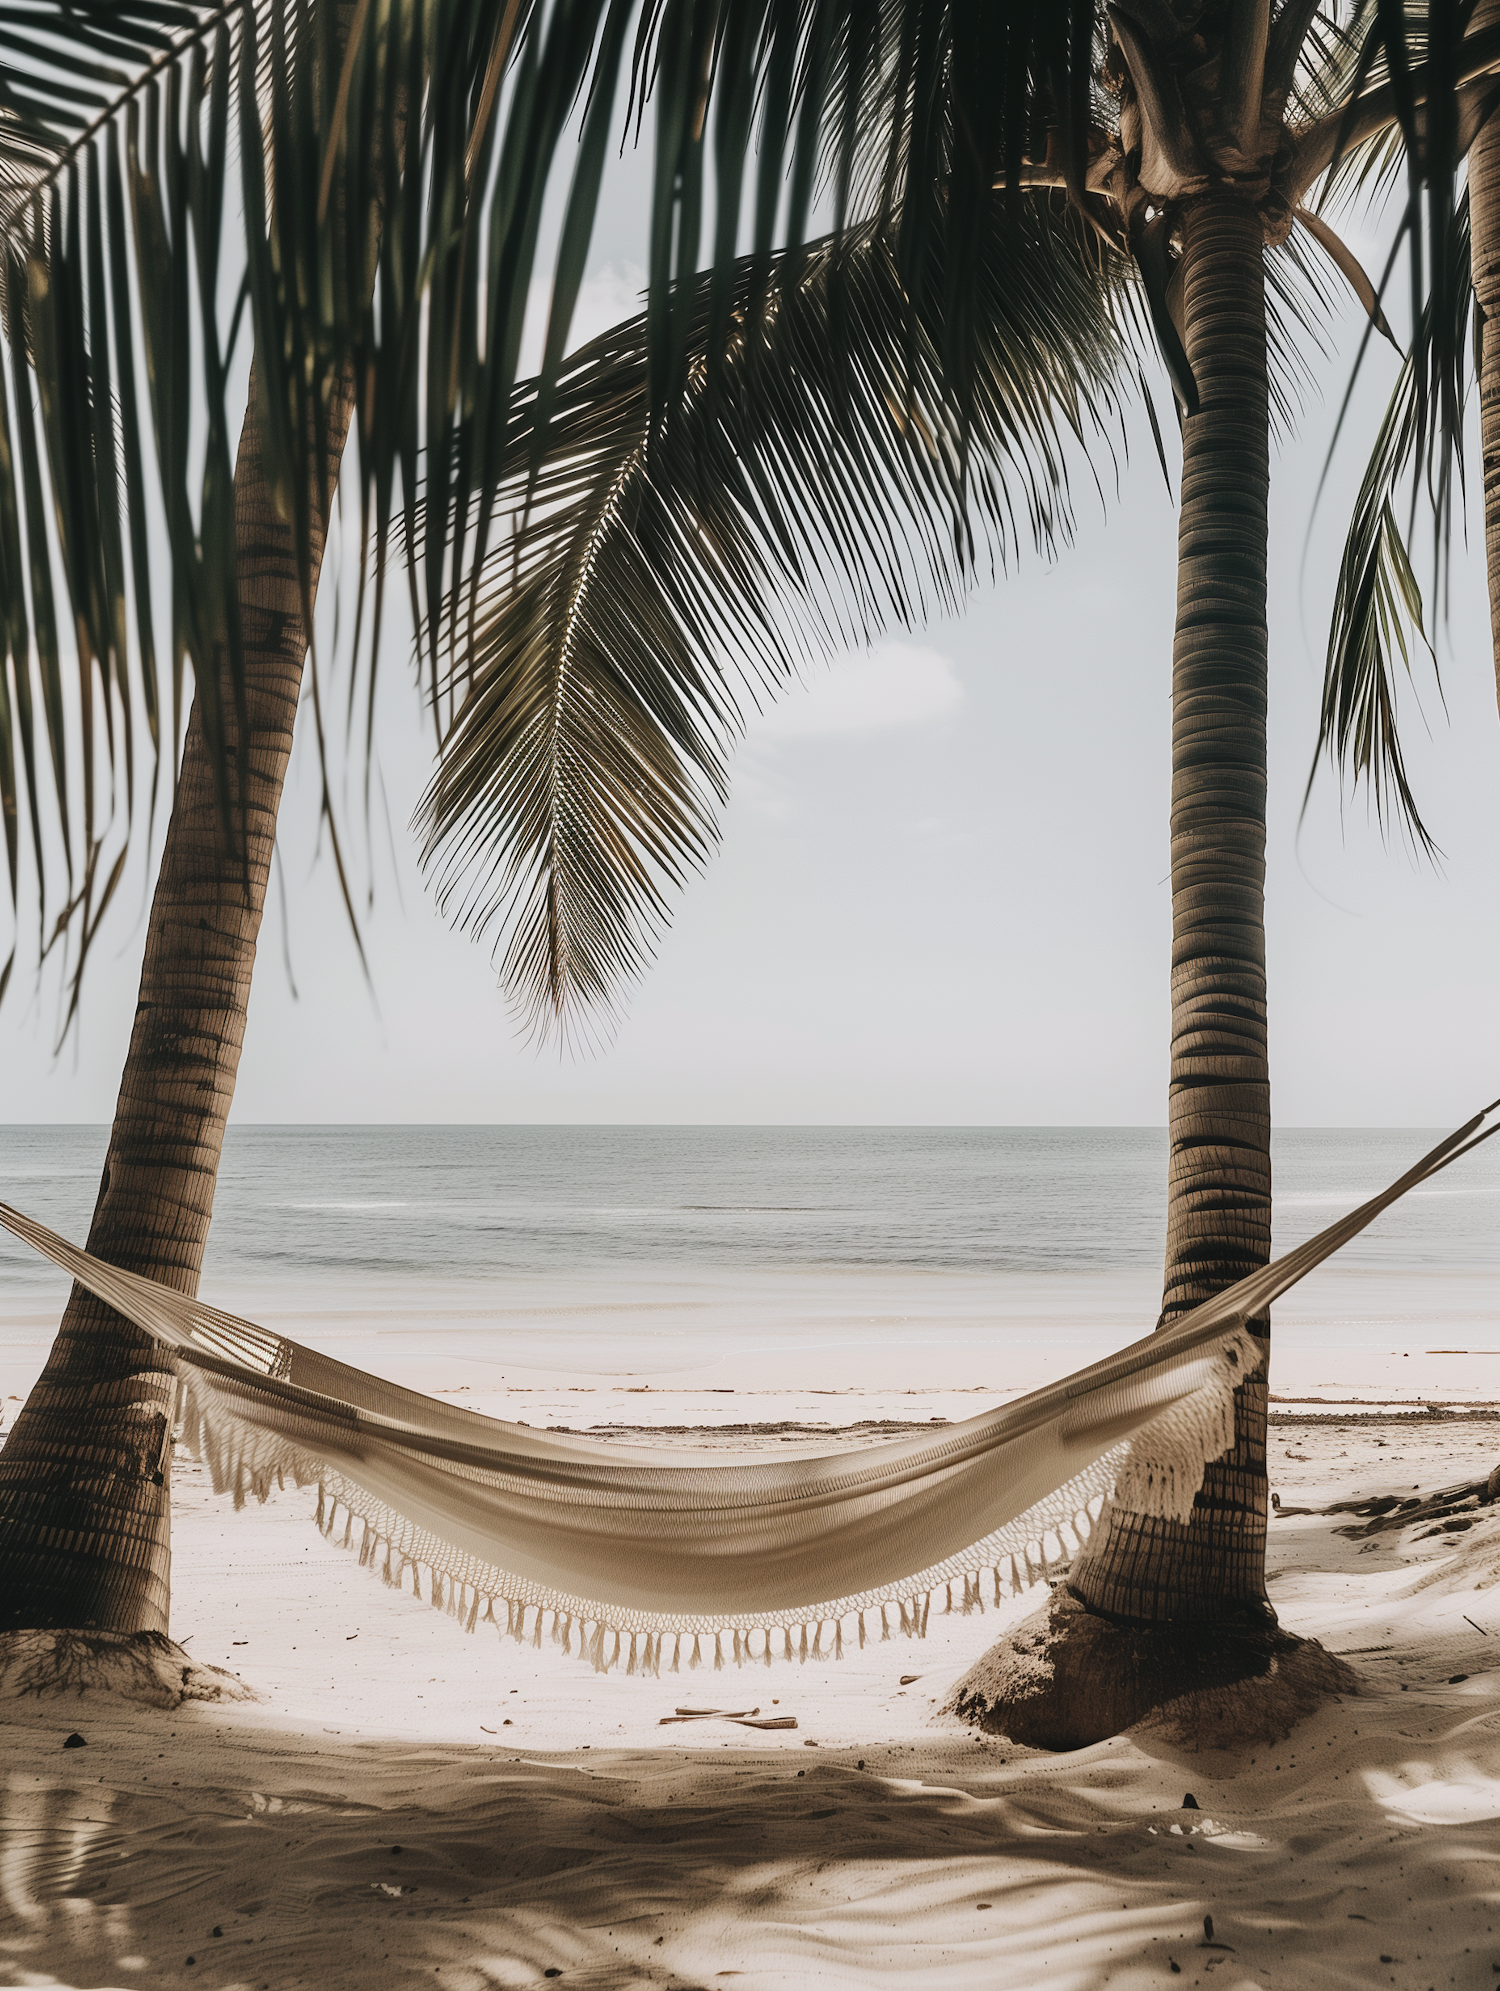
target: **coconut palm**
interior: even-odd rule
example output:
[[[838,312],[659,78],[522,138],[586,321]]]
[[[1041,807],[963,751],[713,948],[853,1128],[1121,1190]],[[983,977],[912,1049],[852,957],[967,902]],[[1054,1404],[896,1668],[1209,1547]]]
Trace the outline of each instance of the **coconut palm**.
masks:
[[[987,537],[992,556],[1013,550],[1018,486],[1034,537],[1047,544],[1066,526],[1066,452],[1014,426],[1004,385],[1014,352],[1072,286],[1072,343],[1056,347],[1049,401],[1085,446],[1131,381],[1133,283],[1181,406],[1183,449],[1173,676],[1171,1156],[1163,1324],[1242,1276],[1269,1255],[1271,1202],[1264,927],[1267,516],[1274,357],[1304,330],[1294,280],[1310,252],[1325,253],[1382,323],[1374,287],[1318,208],[1319,196],[1392,153],[1413,167],[1408,223],[1427,336],[1410,371],[1445,447],[1458,430],[1451,377],[1453,289],[1443,247],[1463,233],[1450,172],[1493,102],[1500,36],[1464,12],[1408,18],[1391,39],[1375,10],[1340,21],[1309,4],[1188,7],[1124,0],[1101,17],[1075,12],[1070,33],[1097,50],[1088,90],[1069,98],[1054,68],[1009,123],[955,9],[923,52],[917,28],[874,73],[847,181],[867,201],[865,229],[772,259],[761,252],[677,290],[522,397],[537,433],[505,492],[524,522],[502,555],[477,570],[466,604],[463,697],[428,802],[431,852],[445,856],[444,891],[474,925],[509,919],[508,979],[554,1011],[574,992],[596,995],[648,954],[663,902],[637,847],[601,834],[612,790],[628,784],[629,735],[590,696],[596,680],[669,663],[672,682],[703,683],[709,725],[721,719],[725,654],[760,684],[775,683],[798,629],[842,637],[920,613],[920,584],[955,592]],[[1087,1740],[1180,1689],[1211,1643],[1216,1667],[1255,1673],[1294,1657],[1265,1595],[1265,1376],[1238,1392],[1236,1443],[1210,1470],[1186,1524],[1116,1511],[1073,1568],[1065,1612],[1143,1630],[1120,1674],[1135,1690],[1080,1696],[1061,1647],[1093,1628],[1050,1628],[1059,1691],[1000,1707],[993,1719],[1036,1740]],[[703,814],[684,811],[666,846],[673,864],[698,855]],[[595,730],[621,738],[621,763],[602,774]],[[923,96],[922,61],[949,93],[938,116]],[[664,362],[659,325],[671,308],[677,337]],[[684,772],[721,771],[696,747]]]
[[[463,644],[454,604],[483,567],[515,439],[511,391],[551,160],[581,100],[546,343],[550,365],[565,348],[635,5],[606,0],[490,6],[467,0],[43,0],[9,25],[0,61],[0,323],[10,375],[0,390],[0,792],[12,903],[20,911],[29,866],[43,954],[70,946],[68,1019],[74,1015],[89,951],[170,772],[171,810],[147,935],[140,999],[89,1241],[114,1262],[194,1291],[206,1240],[334,491],[350,482],[372,589],[364,652],[370,693],[387,573],[402,555],[426,645],[429,703],[441,738],[456,694],[438,662]],[[161,1633],[169,1614],[169,1464],[174,1382],[159,1349],[86,1295],[74,1292],[50,1358],[0,1457],[0,1625]],[[717,26],[723,76],[715,151],[728,186],[751,152],[775,185],[781,159],[792,162],[793,210],[778,234],[801,234],[826,112],[856,105],[865,58],[823,51],[820,77],[798,70],[806,20],[752,1]],[[681,769],[712,688],[650,675],[612,688],[622,725],[598,765],[625,783],[595,828],[608,842],[665,858],[696,805]],[[697,252],[684,220],[702,175],[702,118],[682,124],[683,53],[701,78],[705,27],[649,9],[634,44],[642,90],[658,81],[658,228],[666,267]],[[235,364],[252,348],[248,402],[232,471]],[[308,673],[316,746],[325,744],[317,654]],[[324,815],[349,898],[325,773]],[[194,696],[184,735],[180,710],[190,669]]]
[[[69,945],[69,1020],[88,954],[134,848],[149,837],[163,771],[172,797],[131,1042],[89,1240],[112,1261],[195,1291],[208,1228],[334,491],[353,430],[351,485],[375,582],[367,652],[372,670],[394,522],[424,553],[410,568],[415,600],[449,560],[461,568],[470,477],[494,479],[483,445],[486,410],[502,440],[549,162],[589,62],[617,51],[627,12],[454,0],[44,0],[8,22],[0,64],[0,314],[10,386],[0,385],[0,806],[17,921],[30,867],[43,955]],[[175,1383],[158,1347],[76,1289],[46,1367],[0,1457],[0,1625],[164,1632],[169,1602],[169,1466]],[[609,106],[584,121],[575,182],[587,207],[601,162]],[[463,420],[465,451],[422,476],[418,452]],[[247,409],[232,468],[234,367],[253,348]],[[317,661],[311,703],[319,755],[325,742]],[[325,777],[324,816],[345,875]],[[194,696],[184,735],[180,708],[189,669]]]
[[[13,380],[0,451],[0,521],[9,650],[0,757],[13,880],[22,847],[42,875],[45,754],[68,877],[59,910],[82,963],[137,827],[129,721],[138,702],[154,760],[176,738],[163,689],[192,665],[196,696],[147,948],[146,981],[90,1243],[118,1261],[191,1289],[201,1259],[335,468],[350,425],[378,613],[394,532],[408,557],[433,705],[448,750],[430,816],[452,903],[473,918],[512,914],[511,978],[541,1004],[604,998],[648,950],[674,877],[704,853],[738,693],[723,656],[748,626],[752,691],[785,672],[773,600],[805,600],[825,558],[845,580],[825,612],[853,630],[917,608],[915,575],[961,580],[982,541],[1007,549],[1017,503],[1044,544],[1066,527],[1066,439],[1091,439],[1131,366],[1124,278],[1139,284],[1186,413],[1173,848],[1177,965],[1169,1315],[1264,1256],[1269,1208],[1261,925],[1267,341],[1262,256],[1338,153],[1486,71],[1486,48],[1450,22],[1415,78],[1384,25],[1339,32],[1307,5],[1132,14],[1016,8],[682,0],[634,6],[406,4],[177,6],[98,0],[37,14],[4,58],[4,322]],[[165,1626],[169,1380],[149,1345],[75,1299],[57,1349],[0,1462],[8,1623]],[[627,48],[657,125],[650,311],[627,336],[603,458],[564,445],[569,393],[589,372],[562,362]],[[1250,1391],[1239,1445],[1180,1537],[1138,1542],[1120,1520],[1092,1578],[1096,1599],[1148,1617],[1263,1609],[1264,1476]],[[516,405],[510,390],[549,165],[581,92],[581,134],[559,250],[543,374]],[[820,295],[823,367],[777,365],[777,331]],[[253,396],[230,479],[230,353],[253,330]],[[232,155],[247,276],[226,318],[221,297]],[[151,528],[170,545],[169,644],[158,668]],[[85,716],[71,788],[62,672],[75,648]],[[718,192],[711,274],[697,281],[705,163],[712,151]],[[690,438],[739,437],[711,501]],[[500,563],[526,565],[535,613],[508,613]],[[833,214],[831,243],[801,246],[820,183]],[[752,159],[751,257],[735,262]],[[102,824],[107,775],[124,795]]]

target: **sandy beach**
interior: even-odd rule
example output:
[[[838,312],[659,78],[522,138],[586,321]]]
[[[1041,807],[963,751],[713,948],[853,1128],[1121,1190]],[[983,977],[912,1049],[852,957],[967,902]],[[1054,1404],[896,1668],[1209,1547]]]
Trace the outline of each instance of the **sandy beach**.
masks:
[[[0,783],[10,926],[0,917],[0,1991],[1500,1991],[1500,1163],[1495,681],[1500,619],[1500,4],[964,0],[627,1],[25,0],[0,32]],[[1267,1554],[1262,1559],[1262,1329],[1273,1317]]]
[[[237,1515],[180,1456],[174,1510],[174,1632],[194,1657],[242,1676],[257,1701],[151,1711],[108,1695],[6,1702],[0,1857],[0,1984],[49,1987],[208,1986],[217,1991],[370,1985],[672,1987],[1148,1985],[1473,1987],[1498,1981],[1500,1947],[1500,1513],[1421,1540],[1422,1529],[1350,1537],[1350,1515],[1287,1515],[1271,1525],[1271,1592],[1284,1625],[1350,1657],[1363,1691],[1327,1706],[1279,1746],[1212,1755],[1184,1751],[1143,1730],[1070,1755],[1041,1755],[974,1732],[940,1710],[953,1682],[1037,1594],[968,1618],[935,1604],[926,1641],[874,1642],[836,1662],[605,1679],[556,1649],[468,1635],[429,1606],[386,1590],[311,1526],[312,1494],[288,1491]],[[672,1430],[733,1448],[872,1442],[893,1425],[972,1411],[972,1396],[650,1388],[537,1376],[527,1406],[448,1380],[478,1408],[642,1440]],[[1352,1404],[1277,1404],[1272,1484],[1287,1509],[1385,1493],[1408,1497],[1485,1475],[1500,1456],[1500,1405]],[[797,1729],[767,1734],[719,1720],[660,1726],[681,1705],[795,1716]],[[1401,1358],[1413,1383],[1441,1383],[1444,1362]]]

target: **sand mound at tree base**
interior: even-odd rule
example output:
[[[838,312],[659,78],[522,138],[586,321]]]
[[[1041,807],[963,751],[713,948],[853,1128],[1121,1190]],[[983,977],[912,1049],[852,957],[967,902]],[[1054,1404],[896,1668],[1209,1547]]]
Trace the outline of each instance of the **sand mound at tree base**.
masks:
[[[1073,1595],[1059,1589],[1046,1604],[987,1652],[958,1683],[944,1710],[1025,1746],[1054,1750],[1080,1749],[1129,1729],[1141,1729],[1178,1748],[1223,1749],[1280,1739],[1328,1696],[1359,1692],[1358,1675],[1315,1641],[1298,1639],[1273,1625],[1129,1627],[1090,1612]]]
[[[224,1669],[194,1661],[185,1649],[158,1632],[126,1633],[41,1629],[0,1633],[0,1698],[108,1693],[145,1706],[169,1709],[188,1701],[247,1702],[260,1699],[254,1689]]]

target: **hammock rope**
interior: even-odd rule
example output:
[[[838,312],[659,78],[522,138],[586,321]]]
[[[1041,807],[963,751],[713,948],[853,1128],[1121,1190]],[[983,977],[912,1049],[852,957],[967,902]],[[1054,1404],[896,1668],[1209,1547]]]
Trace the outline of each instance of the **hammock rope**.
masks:
[[[1233,1445],[1235,1391],[1263,1363],[1264,1345],[1249,1327],[1271,1303],[1406,1193],[1492,1136],[1487,1107],[1377,1197],[1171,1325],[1047,1387],[939,1433],[817,1457],[760,1459],[619,1447],[497,1420],[408,1391],[148,1279],[105,1264],[2,1202],[0,1222],[167,1349],[180,1382],[181,1437],[238,1507],[288,1483],[318,1486],[317,1526],[390,1587],[409,1590],[471,1630],[493,1623],[501,1637],[578,1649],[598,1669],[650,1674],[841,1654],[845,1637],[923,1636],[936,1593],[945,1612],[985,1610],[985,1577],[994,1603],[1052,1577],[1118,1509],[1186,1520],[1208,1463]]]

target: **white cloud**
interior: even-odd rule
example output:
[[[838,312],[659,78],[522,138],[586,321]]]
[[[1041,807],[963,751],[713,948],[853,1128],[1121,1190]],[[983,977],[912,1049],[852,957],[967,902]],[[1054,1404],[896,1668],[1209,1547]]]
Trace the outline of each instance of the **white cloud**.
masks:
[[[950,659],[930,647],[887,641],[864,653],[852,653],[835,660],[825,673],[813,676],[805,688],[790,687],[762,716],[752,721],[748,735],[753,742],[827,737],[924,724],[951,717],[963,703],[964,689]]]

